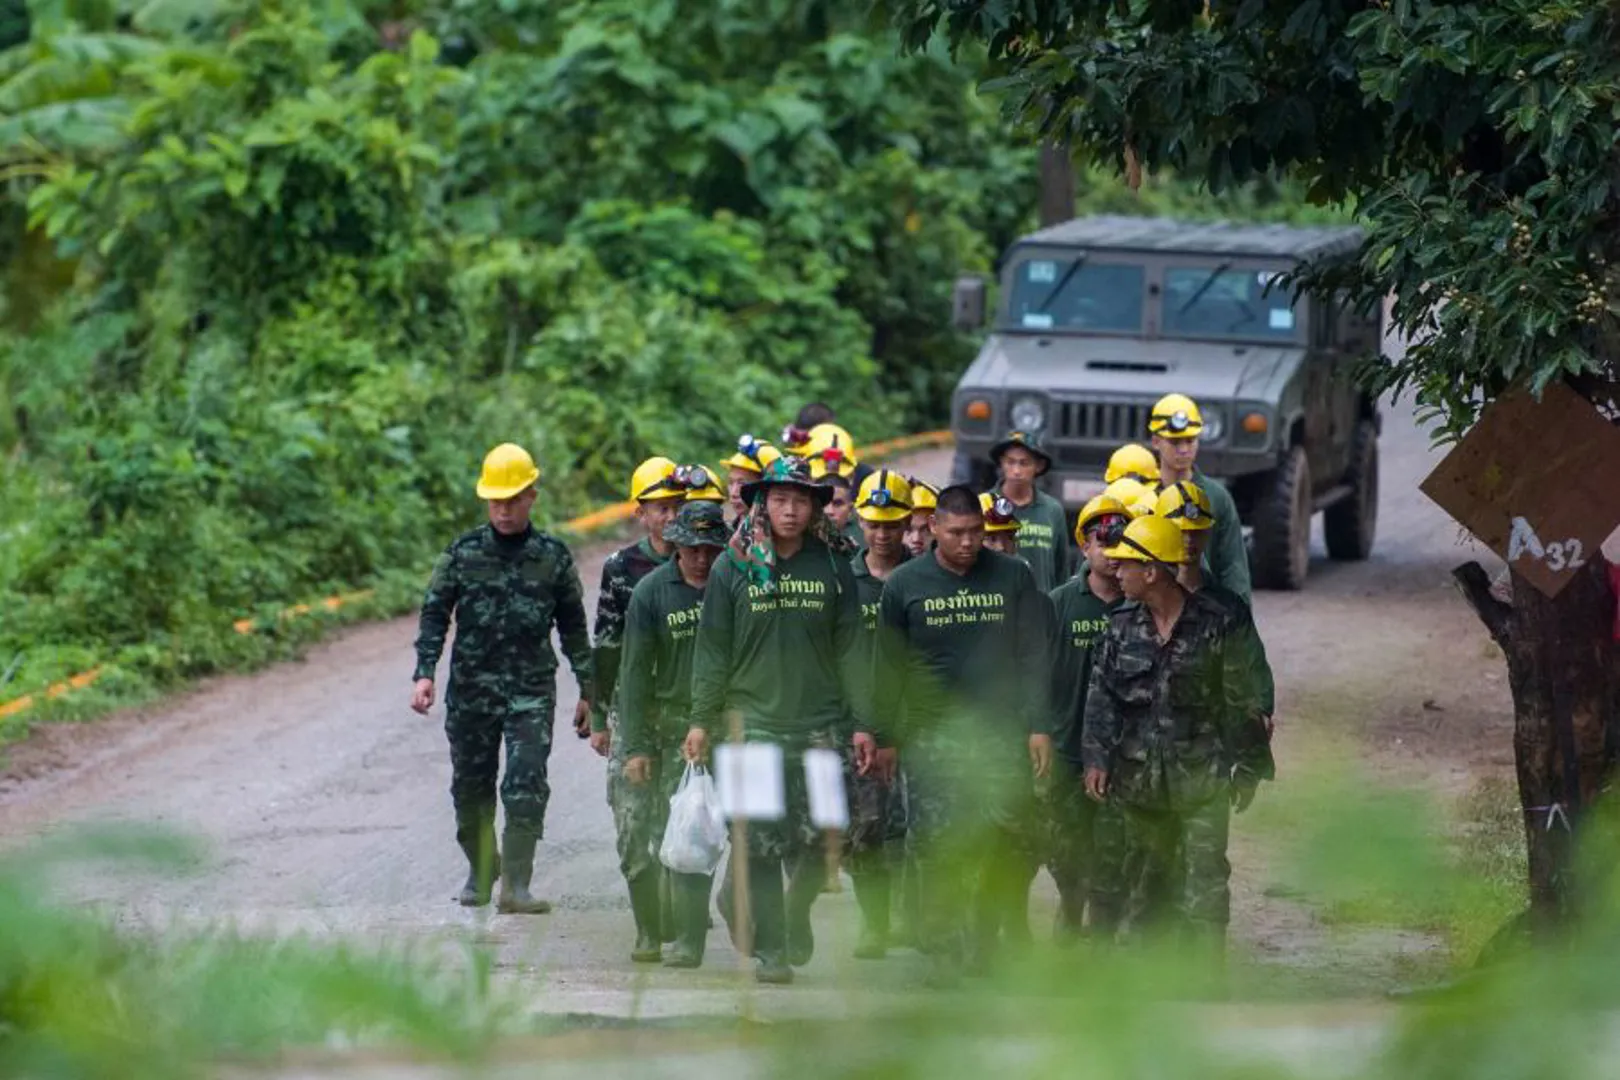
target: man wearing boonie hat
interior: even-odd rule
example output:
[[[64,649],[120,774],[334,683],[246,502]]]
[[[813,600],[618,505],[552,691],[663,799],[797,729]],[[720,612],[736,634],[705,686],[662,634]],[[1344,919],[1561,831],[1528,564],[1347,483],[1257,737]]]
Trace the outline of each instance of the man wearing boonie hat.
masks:
[[[1132,521],[1105,555],[1114,561],[1126,603],[1112,615],[1095,657],[1093,679],[1086,700],[1082,737],[1085,788],[1092,799],[1116,801],[1125,820],[1127,896],[1122,933],[1141,933],[1166,920],[1165,906],[1175,906],[1174,928],[1215,979],[1220,977],[1230,907],[1230,867],[1226,857],[1230,813],[1248,808],[1261,781],[1274,777],[1274,767],[1262,701],[1263,654],[1252,628],[1233,621],[1225,605],[1201,593],[1188,593],[1176,580],[1186,550],[1179,526],[1163,517],[1149,516]],[[1165,882],[1177,883],[1176,896],[1163,896]]]
[[[990,448],[989,457],[996,466],[1001,479],[992,494],[1007,497],[1022,527],[1018,541],[1021,555],[1032,570],[1038,588],[1046,593],[1070,576],[1067,518],[1061,502],[1036,488],[1036,480],[1050,469],[1053,460],[1042,447],[1038,432],[1012,431]]]
[[[809,913],[823,880],[812,864],[822,860],[821,838],[810,819],[802,753],[813,746],[829,746],[854,706],[852,665],[859,653],[859,599],[850,565],[827,545],[821,512],[831,491],[813,480],[801,458],[783,457],[741,490],[749,514],[710,579],[700,617],[692,683],[693,700],[686,749],[687,760],[704,760],[713,739],[729,737],[728,715],[739,716],[744,742],[772,742],[782,747],[786,815],[780,822],[755,822],[749,830],[747,856],[733,852],[733,864],[747,873],[753,905],[755,976],[762,983],[792,982],[792,964],[807,963],[813,953]],[[784,865],[796,881],[791,904],[784,894]]]
[[[701,607],[713,565],[730,539],[720,504],[709,500],[687,501],[663,531],[663,539],[674,548],[674,557],[644,577],[633,592],[625,623],[618,724],[609,768],[624,778],[623,796],[614,805],[620,865],[628,886],[636,929],[633,962],[659,962],[661,939],[673,939],[676,945],[663,960],[667,967],[700,967],[704,955],[712,876],[670,873],[660,866],[658,853],[669,812],[669,802],[684,772],[684,743],[689,727],[692,666]],[[668,894],[671,917],[662,916],[661,892]]]

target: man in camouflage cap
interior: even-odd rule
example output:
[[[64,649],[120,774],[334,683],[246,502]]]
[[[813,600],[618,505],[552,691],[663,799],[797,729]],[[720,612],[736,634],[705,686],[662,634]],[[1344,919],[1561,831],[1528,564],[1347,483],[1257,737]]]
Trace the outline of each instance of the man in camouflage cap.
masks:
[[[457,839],[469,863],[469,875],[458,899],[466,907],[488,904],[497,866],[502,882],[499,910],[533,915],[551,910],[549,904],[530,895],[530,881],[550,791],[546,774],[554,721],[556,656],[549,639],[555,627],[580,688],[574,724],[585,723],[593,691],[591,656],[581,584],[571,553],[562,542],[533,528],[530,519],[540,472],[527,452],[514,444],[501,444],[486,456],[476,494],[487,502],[489,522],[458,537],[436,561],[420,614],[411,707],[425,716],[435,701],[434,677],[452,619],[457,629],[446,701]],[[496,787],[503,738],[508,762],[499,793],[505,809],[504,859],[497,854],[494,835]]]
[[[660,960],[659,883],[666,880],[675,916],[663,927],[665,937],[674,937],[677,947],[663,960],[670,967],[699,967],[704,954],[712,876],[668,873],[660,866],[658,853],[669,814],[669,803],[685,770],[683,747],[691,706],[691,672],[700,612],[713,563],[729,539],[721,503],[697,499],[686,503],[663,532],[663,539],[675,548],[674,558],[644,577],[632,593],[625,627],[619,701],[619,717],[610,769],[622,775],[622,795],[614,804],[621,867],[629,887],[637,932],[631,960],[648,963]]]

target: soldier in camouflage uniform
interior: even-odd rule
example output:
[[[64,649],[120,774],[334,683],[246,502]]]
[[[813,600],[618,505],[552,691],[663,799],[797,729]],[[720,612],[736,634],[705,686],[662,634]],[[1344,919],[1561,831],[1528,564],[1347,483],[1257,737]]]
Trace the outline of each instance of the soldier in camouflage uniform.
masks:
[[[504,443],[487,454],[476,493],[488,502],[489,522],[457,538],[436,561],[420,614],[412,708],[425,715],[433,706],[435,673],[452,619],[457,631],[446,698],[446,727],[452,762],[451,790],[459,843],[469,863],[469,875],[458,900],[469,907],[488,903],[497,865],[502,883],[499,910],[529,914],[549,912],[549,904],[529,894],[536,844],[542,835],[549,790],[547,770],[554,721],[556,656],[549,639],[555,627],[581,689],[574,724],[584,723],[592,698],[591,659],[581,585],[571,553],[563,543],[533,528],[530,520],[539,472],[526,450]],[[503,859],[497,854],[494,834],[496,787],[503,738],[506,746],[506,770],[499,791],[506,815]]]
[[[1262,706],[1264,658],[1250,620],[1234,620],[1226,606],[1201,593],[1187,593],[1175,579],[1185,555],[1179,527],[1164,518],[1149,516],[1132,521],[1107,555],[1115,562],[1126,603],[1112,615],[1096,659],[1085,708],[1082,744],[1087,795],[1117,802],[1126,824],[1128,894],[1123,932],[1139,931],[1152,916],[1155,896],[1168,881],[1187,941],[1217,964],[1223,952],[1230,903],[1227,843],[1230,811],[1247,809],[1261,780],[1273,778],[1274,768]]]
[[[648,933],[645,925],[656,911],[658,881],[667,880],[675,911],[664,927],[676,939],[676,947],[663,961],[670,967],[695,968],[701,964],[708,925],[707,906],[712,887],[712,876],[664,872],[658,857],[672,797],[684,772],[683,743],[689,727],[692,661],[701,606],[713,563],[728,538],[721,503],[701,500],[687,502],[664,532],[664,539],[676,547],[675,558],[645,577],[633,592],[625,628],[618,720],[612,755],[622,773],[623,792],[613,803],[621,868],[632,889],[632,899],[648,909],[636,910],[637,936],[632,961],[656,962],[660,957],[658,936]],[[645,881],[654,884],[638,900],[637,885]]]
[[[613,730],[617,716],[615,706],[627,613],[636,584],[668,561],[673,548],[663,535],[687,497],[687,486],[676,476],[677,464],[666,457],[651,457],[638,466],[630,479],[629,496],[636,504],[635,515],[645,534],[636,542],[612,554],[603,564],[595,623],[593,661],[597,696],[589,719],[591,747],[600,755],[608,756],[607,799],[617,822],[628,812],[627,808],[646,799],[643,792],[633,789],[624,776],[624,755]],[[663,936],[659,879],[656,869],[645,873],[643,863],[621,859],[638,936],[632,957],[643,962],[658,962]],[[636,839],[621,831],[618,840],[621,853]]]

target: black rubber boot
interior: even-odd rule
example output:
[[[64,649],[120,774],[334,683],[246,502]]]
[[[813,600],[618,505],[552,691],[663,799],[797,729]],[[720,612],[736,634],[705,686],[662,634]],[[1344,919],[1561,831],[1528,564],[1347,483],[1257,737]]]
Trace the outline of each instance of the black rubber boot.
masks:
[[[467,907],[482,907],[490,902],[494,882],[500,872],[500,856],[496,846],[493,808],[487,813],[470,814],[458,821],[457,841],[468,861],[469,869],[467,878],[457,898],[458,903]]]
[[[694,969],[701,966],[705,952],[707,933],[709,925],[708,904],[714,880],[708,875],[691,875],[670,873],[669,878],[675,917],[671,921],[675,927],[676,937],[675,943],[663,960],[664,965],[671,968]]]
[[[863,852],[853,857],[850,865],[856,897],[862,918],[861,934],[853,955],[857,959],[876,960],[886,957],[890,925],[891,879],[884,852]]]
[[[500,895],[496,905],[499,912],[511,914],[545,914],[551,911],[550,903],[532,896],[529,890],[538,836],[534,833],[507,827],[504,837]]]
[[[820,896],[827,877],[825,857],[821,851],[807,851],[796,860],[789,878],[785,899],[786,959],[791,966],[800,967],[807,965],[813,957],[815,944],[811,919],[811,910],[816,899]]]
[[[660,873],[656,869],[644,873],[628,882],[631,904],[636,930],[635,942],[631,954],[631,961],[638,963],[658,963],[662,958],[659,911],[660,907],[659,886]]]
[[[747,860],[754,931],[754,955],[757,961],[755,980],[765,984],[787,984],[793,982],[793,972],[786,955],[787,944],[785,898],[780,859],[751,858]],[[819,880],[815,887],[819,890]]]

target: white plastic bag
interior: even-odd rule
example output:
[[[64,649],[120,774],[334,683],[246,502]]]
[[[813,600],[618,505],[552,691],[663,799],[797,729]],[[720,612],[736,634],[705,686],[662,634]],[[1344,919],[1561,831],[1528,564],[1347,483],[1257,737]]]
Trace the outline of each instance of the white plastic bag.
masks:
[[[677,790],[670,800],[670,814],[660,848],[660,859],[665,866],[678,873],[708,875],[716,870],[725,852],[728,834],[714,782],[707,769],[689,762]]]

